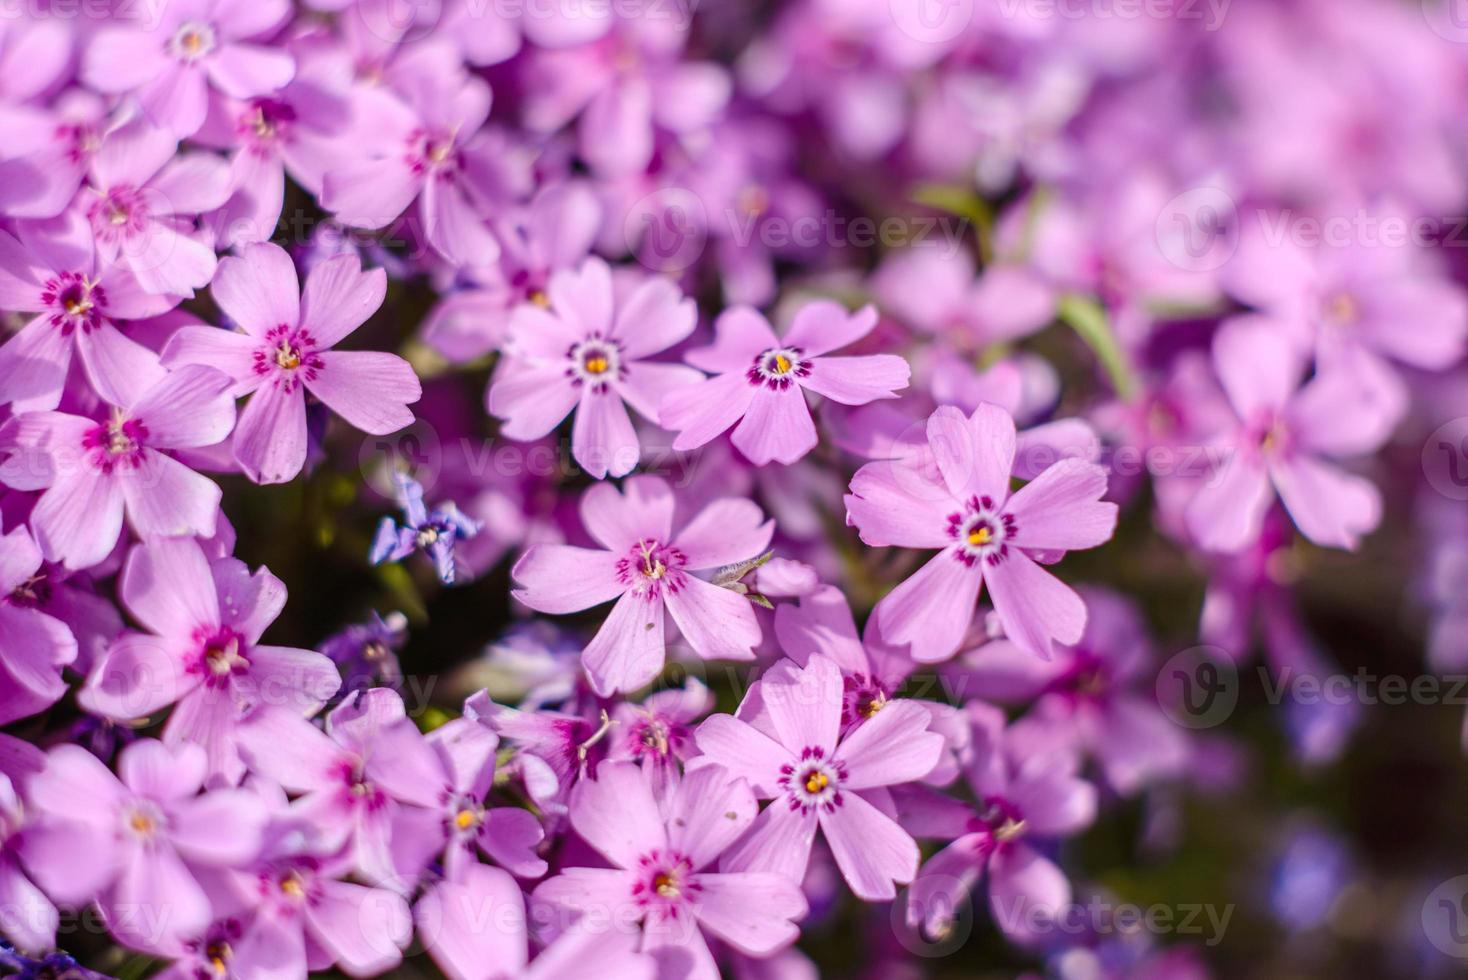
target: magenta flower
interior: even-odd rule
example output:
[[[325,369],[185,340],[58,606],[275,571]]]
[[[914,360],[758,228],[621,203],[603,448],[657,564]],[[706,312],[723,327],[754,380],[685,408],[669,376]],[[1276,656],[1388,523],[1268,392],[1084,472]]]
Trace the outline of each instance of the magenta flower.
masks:
[[[10,778],[0,774],[0,929],[21,951],[33,953],[45,952],[54,946],[59,914],[54,904],[30,879],[22,869],[20,863],[26,838],[26,815],[20,798]]]
[[[1389,436],[1395,419],[1343,372],[1322,371],[1301,387],[1304,360],[1275,323],[1258,317],[1240,317],[1225,324],[1214,339],[1214,367],[1236,415],[1235,427],[1216,441],[1227,456],[1220,471],[1205,479],[1185,511],[1188,530],[1205,550],[1235,552],[1248,548],[1260,535],[1265,512],[1278,494],[1302,534],[1319,545],[1354,549],[1360,536],[1376,528],[1381,516],[1381,495],[1369,481],[1343,471],[1325,459],[1362,455],[1378,449]]]
[[[46,769],[28,783],[26,797],[39,814],[39,822],[28,831],[22,856],[33,878],[59,903],[80,904],[95,898],[108,916],[109,929],[124,940],[148,949],[201,932],[211,919],[211,904],[193,869],[240,866],[254,859],[260,850],[267,816],[260,799],[247,790],[217,789],[200,796],[208,767],[203,749],[189,744],[170,748],[156,740],[142,740],[127,747],[118,758],[120,781],[97,758],[78,746],[64,744],[50,751]]]
[[[73,88],[59,95],[48,113],[32,109],[8,112],[3,117],[9,138],[7,146],[0,150],[0,213],[17,218],[50,218],[60,214],[72,201],[89,170],[92,157],[102,145],[107,116],[104,100],[92,93]],[[32,76],[33,66],[25,62],[19,69]],[[68,49],[64,57],[69,61],[72,55]]]
[[[22,240],[0,231],[0,308],[36,315],[0,348],[0,403],[14,403],[16,411],[53,409],[59,404],[75,352],[79,356],[94,390],[105,395],[117,388],[113,373],[127,370],[133,344],[115,328],[115,321],[160,315],[177,304],[177,297],[146,293],[133,274],[122,265],[102,263],[95,251],[91,234],[81,222],[25,226]]]
[[[667,798],[678,778],[680,764],[698,754],[692,738],[692,723],[712,708],[713,698],[707,687],[691,676],[682,688],[658,691],[647,696],[641,704],[623,702],[614,709],[612,716],[614,726],[608,759],[612,761],[630,761],[639,764],[650,781],[658,798]]]
[[[264,567],[251,575],[246,565],[233,557],[209,561],[193,539],[159,539],[131,550],[120,579],[120,595],[130,614],[151,632],[126,634],[116,640],[92,671],[78,698],[87,710],[123,722],[144,717],[171,704],[176,705],[162,734],[165,744],[195,743],[206,751],[209,773],[234,784],[245,772],[238,753],[239,725],[256,709],[310,716],[337,691],[341,680],[331,659],[313,651],[259,644],[260,637],[282,610],[287,596],[284,585]]]
[[[241,750],[253,770],[279,783],[288,792],[304,794],[295,807],[311,817],[337,843],[350,846],[354,868],[372,883],[405,894],[411,892],[424,865],[441,851],[446,840],[442,804],[453,795],[450,777],[439,756],[407,716],[401,698],[390,689],[378,688],[353,694],[327,716],[325,733],[300,717],[281,712],[256,713],[239,730]]]
[[[656,960],[638,950],[640,937],[635,932],[592,926],[567,928],[530,961],[524,896],[514,878],[496,868],[475,864],[466,869],[461,880],[444,881],[428,889],[413,909],[420,936],[435,963],[452,980],[483,980],[486,976],[523,978],[527,980],[562,980],[593,975],[606,980],[654,980],[658,973]],[[494,973],[486,973],[486,964],[493,964]],[[495,923],[493,928],[485,928],[486,920]]]
[[[288,0],[165,0],[153,14],[155,22],[144,27],[115,25],[98,31],[87,46],[81,69],[82,79],[98,92],[134,94],[149,120],[180,138],[192,136],[205,122],[211,88],[236,99],[268,94],[290,82],[295,63],[284,49],[248,42],[283,24],[292,12]]]
[[[502,432],[515,440],[543,438],[573,411],[572,453],[578,464],[595,477],[624,476],[634,469],[641,457],[639,441],[626,409],[627,403],[648,420],[657,421],[659,402],[668,391],[698,383],[698,372],[684,366],[643,360],[684,340],[697,325],[696,305],[665,278],[650,278],[630,290],[616,290],[610,269],[602,259],[590,258],[577,269],[553,273],[546,288],[547,309],[531,304],[516,307],[511,319],[507,357],[496,374],[487,396],[488,411],[505,421]]]
[[[757,797],[772,800],[749,831],[726,855],[722,867],[743,871],[774,871],[795,882],[804,876],[817,828],[822,832],[849,887],[865,901],[893,899],[896,884],[910,882],[918,870],[919,850],[911,836],[886,814],[882,788],[921,779],[938,764],[944,738],[928,729],[930,713],[917,702],[899,699],[887,702],[860,724],[841,735],[844,687],[840,669],[827,656],[815,655],[803,669],[785,660],[770,669],[746,698],[741,715],[752,709],[763,710],[762,727],[729,715],[713,715],[694,733],[704,761],[726,767],[731,773],[748,781]]]
[[[241,413],[234,441],[235,458],[247,475],[259,483],[282,483],[295,477],[304,466],[307,450],[306,391],[354,426],[375,435],[390,434],[412,423],[414,417],[407,406],[420,398],[421,387],[410,365],[397,355],[376,351],[332,350],[382,305],[387,278],[382,268],[363,272],[355,255],[339,255],[311,269],[302,293],[289,255],[277,245],[265,243],[247,247],[241,257],[225,257],[211,287],[215,300],[243,332],[185,326],[173,334],[163,352],[169,365],[196,363],[212,365],[235,379],[234,394],[255,393]]]
[[[416,66],[402,100],[388,93],[371,104],[373,140],[324,175],[320,204],[348,226],[375,229],[392,223],[417,200],[417,213],[427,242],[443,257],[456,265],[481,265],[496,260],[500,249],[481,212],[499,197],[492,154],[498,147],[486,136],[478,135],[491,106],[490,89],[480,78],[467,76],[455,65]]]
[[[963,249],[946,250],[930,247],[912,247],[891,254],[873,275],[872,288],[883,310],[898,317],[913,328],[948,339],[966,349],[1016,340],[1037,332],[1053,319],[1056,305],[1054,289],[1021,265],[992,265],[978,277],[972,258]]]
[[[499,738],[490,728],[470,718],[457,718],[432,731],[428,738],[452,778],[451,793],[445,797],[441,808],[449,845],[443,860],[445,877],[453,881],[461,880],[476,863],[476,853],[482,853],[521,878],[537,878],[546,873],[547,863],[535,853],[545,834],[538,820],[528,810],[515,806],[488,807],[485,800],[494,782]]]
[[[267,795],[272,814],[264,850],[256,861],[229,874],[226,895],[232,900],[225,911],[235,913],[196,938],[191,936],[184,948],[195,947],[191,958],[204,960],[207,975],[299,977],[335,964],[350,977],[370,977],[392,969],[401,961],[401,950],[411,940],[412,920],[406,900],[390,890],[339,880],[353,869],[352,852],[331,841],[338,829],[314,820],[326,816],[289,807],[278,789],[270,786]],[[197,973],[187,973],[176,980],[199,980]]]
[[[188,297],[211,281],[218,261],[212,248],[193,235],[190,219],[224,205],[230,193],[228,168],[221,159],[206,153],[178,154],[176,138],[138,119],[110,133],[91,160],[91,185],[79,196],[79,205],[90,222],[100,260],[106,265],[119,264],[131,271],[145,292]]]
[[[1100,501],[1108,485],[1105,470],[1093,463],[1068,458],[1055,463],[1011,495],[1016,439],[1014,421],[1006,411],[986,402],[967,418],[954,407],[939,408],[927,421],[929,463],[920,466],[899,461],[866,464],[855,474],[847,500],[848,518],[868,545],[942,549],[939,554],[882,599],[874,611],[885,641],[911,647],[911,656],[920,662],[940,662],[956,653],[970,627],[981,588],[985,583],[1006,635],[1026,650],[1048,657],[1054,641],[1074,644],[1081,639],[1086,619],[1085,605],[1072,589],[1040,567],[1067,551],[1099,546],[1111,537],[1117,521],[1117,505]]]
[[[614,867],[608,868],[573,867],[539,885],[532,896],[534,903],[610,919],[619,927],[640,926],[642,951],[680,962],[678,975],[709,980],[720,976],[703,934],[709,932],[744,954],[765,957],[792,943],[800,934],[795,923],[808,912],[798,881],[770,871],[711,871],[715,861],[754,823],[758,805],[748,785],[716,765],[688,773],[663,811],[644,777],[629,763],[603,765],[595,780],[583,780],[572,794],[570,821],[576,832]]]
[[[143,538],[214,534],[221,496],[219,486],[164,452],[215,445],[226,438],[235,421],[229,378],[206,366],[189,366],[165,374],[153,361],[132,366],[150,368],[102,420],[54,412],[33,412],[15,417],[0,428],[0,451],[7,449],[16,454],[0,468],[0,478],[16,489],[44,491],[29,520],[44,556],[76,570],[102,562],[118,541],[125,513],[130,526]]]
[[[732,442],[754,465],[795,462],[816,446],[817,437],[804,389],[845,405],[863,405],[878,399],[895,398],[895,391],[907,386],[911,370],[901,357],[886,354],[832,358],[824,355],[860,340],[876,326],[879,317],[870,306],[852,315],[831,301],[816,301],[801,308],[784,340],[777,337],[767,320],[751,307],[737,307],[718,317],[715,344],[688,354],[688,363],[717,376],[665,396],[659,413],[663,426],[680,432],[673,447],[681,451],[699,448],[733,426]]]
[[[953,842],[924,863],[908,897],[909,924],[921,924],[930,936],[944,936],[954,914],[985,870],[989,876],[989,903],[996,923],[1009,936],[1025,940],[1031,924],[1062,911],[1071,898],[1071,887],[1063,871],[1041,851],[1047,841],[1071,836],[1093,823],[1097,807],[1096,788],[1076,776],[1076,760],[1069,755],[1025,754],[1021,742],[1005,731],[1002,712],[974,700],[967,706],[975,732],[966,776],[980,805],[946,835]],[[949,802],[935,818],[940,826],[954,823]]]
[[[77,659],[78,642],[65,623],[36,608],[49,598],[50,584],[42,569],[42,554],[23,525],[0,537],[0,647],[6,654],[0,661],[0,725],[38,713],[54,704],[68,690],[61,670]]]
[[[605,483],[588,488],[581,500],[582,523],[604,550],[561,545],[532,545],[513,567],[512,576],[520,585],[513,596],[534,610],[558,614],[572,613],[615,599],[617,604],[581,656],[593,689],[603,696],[640,687],[652,680],[662,668],[665,659],[664,616],[665,607],[694,652],[706,659],[751,660],[761,633],[749,600],[731,590],[722,588],[692,574],[756,557],[766,549],[774,529],[750,500],[728,498],[714,501],[674,533],[674,496],[663,479],[644,475],[626,479],[623,494]]]

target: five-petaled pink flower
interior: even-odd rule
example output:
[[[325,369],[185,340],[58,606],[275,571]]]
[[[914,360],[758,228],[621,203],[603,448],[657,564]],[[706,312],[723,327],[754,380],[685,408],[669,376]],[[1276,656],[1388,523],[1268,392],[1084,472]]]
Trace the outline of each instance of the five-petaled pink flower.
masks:
[[[756,821],[757,803],[748,784],[715,765],[687,774],[663,809],[645,778],[630,763],[609,763],[600,768],[596,779],[582,780],[571,795],[570,822],[578,834],[612,864],[612,868],[571,867],[540,885],[533,894],[533,902],[640,925],[642,950],[677,965],[674,976],[714,980],[721,976],[702,933],[706,930],[746,955],[766,956],[793,942],[799,934],[795,924],[808,910],[798,880],[768,871],[711,871],[714,862]]]
[[[291,15],[289,0],[167,0],[153,13],[157,20],[149,26],[119,25],[100,29],[88,44],[81,68],[83,80],[100,92],[134,93],[145,115],[180,138],[192,136],[206,121],[211,86],[231,98],[245,98],[267,94],[289,83],[294,73],[294,61],[287,50],[247,41],[282,25]]]
[[[701,724],[694,737],[703,754],[693,766],[714,763],[747,780],[758,797],[773,800],[746,835],[726,853],[723,866],[732,870],[775,871],[796,882],[803,878],[817,829],[821,829],[848,884],[859,897],[871,901],[889,900],[895,896],[895,884],[910,882],[918,870],[919,850],[911,836],[883,811],[892,809],[883,788],[923,778],[937,765],[943,748],[943,736],[928,730],[930,712],[917,702],[901,699],[885,702],[865,720],[841,734],[845,686],[840,669],[825,655],[814,655],[803,669],[786,659],[769,670],[747,696],[739,717],[716,714]]]
[[[152,632],[128,632],[116,640],[89,676],[78,701],[91,712],[125,723],[176,703],[161,736],[166,744],[193,743],[206,749],[210,775],[219,774],[234,783],[245,773],[237,748],[237,727],[254,710],[283,710],[305,718],[319,709],[341,684],[334,662],[314,651],[260,644],[260,637],[284,607],[287,592],[280,580],[262,567],[252,575],[244,563],[231,557],[209,562],[200,546],[189,538],[169,538],[133,548],[120,576],[121,599],[134,618]]]
[[[166,364],[211,364],[235,380],[234,394],[255,393],[241,413],[234,439],[235,460],[255,482],[286,482],[303,468],[308,450],[305,394],[309,392],[354,426],[375,435],[389,434],[413,423],[413,413],[406,407],[420,398],[422,388],[411,366],[398,355],[377,351],[332,350],[383,304],[387,277],[381,268],[364,272],[354,254],[337,255],[312,268],[302,293],[291,258],[281,247],[263,242],[221,261],[211,289],[217,303],[244,332],[204,327],[180,327],[163,351]]]
[[[762,466],[771,462],[794,463],[817,445],[817,435],[804,390],[846,405],[862,405],[879,399],[896,398],[895,392],[908,384],[911,371],[903,358],[890,354],[838,357],[825,356],[862,338],[876,326],[879,316],[870,306],[852,315],[831,301],[816,301],[800,309],[784,339],[778,337],[766,319],[750,307],[736,307],[721,315],[716,323],[715,344],[687,354],[688,363],[716,375],[696,385],[667,394],[660,405],[662,426],[679,432],[673,448],[682,451],[701,447],[734,425],[732,442],[751,463]]]
[[[618,600],[581,658],[592,686],[600,695],[635,689],[651,681],[663,667],[665,652],[664,621],[665,606],[694,652],[706,659],[751,660],[761,632],[748,598],[692,575],[693,570],[717,568],[759,556],[769,544],[774,529],[751,500],[727,498],[714,501],[674,533],[675,500],[671,489],[662,478],[643,475],[625,480],[624,494],[604,483],[589,488],[581,499],[581,515],[585,528],[604,550],[562,545],[531,546],[511,570],[520,587],[512,594],[530,608],[559,615]]]
[[[598,478],[628,475],[640,460],[640,445],[624,402],[648,419],[656,422],[660,400],[668,391],[698,383],[699,373],[685,366],[643,360],[684,340],[697,326],[697,308],[668,279],[650,278],[628,289],[618,289],[608,265],[593,257],[574,269],[552,274],[546,289],[547,310],[530,303],[516,307],[511,320],[508,357],[502,362],[487,396],[488,411],[504,420],[503,433],[513,439],[532,440],[548,435],[573,410],[572,454],[581,467]]]
[[[100,419],[54,412],[27,412],[0,426],[0,453],[10,450],[14,455],[0,467],[0,481],[20,490],[45,490],[31,515],[31,528],[46,558],[79,570],[99,563],[114,548],[121,533],[125,513],[132,528],[143,538],[214,534],[221,496],[219,486],[163,451],[213,446],[226,438],[236,419],[229,378],[208,366],[192,365],[168,372],[146,358],[132,366],[140,372]]]
[[[874,613],[885,641],[910,647],[911,657],[924,663],[945,660],[958,650],[973,618],[980,589],[985,583],[1005,633],[1019,646],[1048,657],[1053,640],[1074,645],[1081,639],[1086,619],[1085,604],[1073,590],[1039,566],[1069,551],[1096,547],[1113,536],[1118,506],[1101,500],[1107,489],[1107,475],[1099,465],[1073,458],[1054,463],[1012,495],[1009,488],[1015,461],[1016,431],[1012,417],[999,407],[984,402],[968,417],[954,407],[941,407],[926,421],[927,448],[913,459],[865,464],[855,475],[846,502],[849,518],[866,544],[942,550],[877,604]]]

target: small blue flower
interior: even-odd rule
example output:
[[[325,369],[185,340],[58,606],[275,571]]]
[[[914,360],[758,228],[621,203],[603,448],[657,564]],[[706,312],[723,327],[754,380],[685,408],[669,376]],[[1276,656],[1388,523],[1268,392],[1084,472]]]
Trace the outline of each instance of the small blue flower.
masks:
[[[374,611],[369,622],[349,626],[325,640],[318,650],[337,663],[344,677],[344,690],[349,691],[368,686],[396,687],[403,679],[396,653],[407,640],[407,619],[401,612],[391,612],[384,618]]]
[[[424,506],[422,486],[404,473],[395,473],[394,478],[398,501],[404,513],[405,521],[400,527],[392,518],[384,517],[378,527],[370,553],[370,562],[375,565],[387,561],[399,561],[416,550],[423,550],[431,556],[440,580],[447,585],[455,582],[454,546],[456,541],[471,538],[480,531],[481,525],[461,513],[453,502],[443,503],[430,512]]]

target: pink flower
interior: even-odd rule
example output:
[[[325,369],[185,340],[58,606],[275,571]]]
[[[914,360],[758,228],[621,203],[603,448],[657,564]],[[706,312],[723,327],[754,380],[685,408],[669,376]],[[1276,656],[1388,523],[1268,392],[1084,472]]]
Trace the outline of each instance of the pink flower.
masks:
[[[295,64],[286,50],[247,42],[281,25],[291,15],[289,0],[166,0],[153,15],[157,22],[144,27],[118,26],[103,28],[91,39],[82,62],[81,76],[91,88],[108,93],[134,93],[148,119],[182,139],[195,133],[205,122],[211,86],[229,97],[244,98],[267,94],[290,82]]]
[[[382,268],[363,272],[355,255],[339,255],[312,268],[301,293],[292,259],[281,247],[267,243],[249,246],[240,257],[224,258],[211,288],[216,302],[244,332],[186,326],[175,332],[163,352],[167,364],[210,364],[235,379],[234,394],[255,393],[241,413],[234,441],[235,460],[255,482],[276,483],[293,479],[305,464],[307,445],[305,395],[308,391],[356,428],[381,436],[411,425],[414,415],[406,406],[420,398],[421,387],[410,365],[397,355],[376,351],[332,350],[382,305],[387,279]]]
[[[457,265],[480,265],[496,260],[500,250],[481,213],[485,206],[499,198],[492,155],[499,147],[487,136],[478,136],[492,103],[489,87],[479,78],[466,76],[455,61],[416,66],[402,99],[386,92],[371,104],[374,139],[324,175],[320,204],[348,226],[377,229],[393,222],[417,200],[419,221],[429,244],[446,259]],[[424,48],[421,53],[453,54],[451,49]]]
[[[329,813],[304,813],[288,804],[278,788],[261,781],[254,785],[267,797],[273,816],[259,860],[226,875],[230,904],[226,910],[236,915],[212,926],[202,937],[190,937],[184,948],[195,947],[193,958],[204,960],[205,976],[221,972],[215,959],[223,959],[230,976],[300,977],[335,964],[350,977],[373,977],[396,966],[412,934],[412,917],[404,897],[386,889],[339,880],[353,869],[352,852],[329,840],[337,832],[315,818],[329,819]],[[189,971],[175,980],[197,980],[198,974]],[[224,942],[210,950],[209,940]]]
[[[605,483],[588,488],[581,501],[582,523],[604,550],[558,545],[534,545],[518,560],[511,573],[521,587],[512,593],[519,601],[538,611],[559,614],[574,612],[616,599],[616,605],[581,657],[594,691],[603,696],[644,686],[661,670],[665,658],[664,615],[665,606],[694,652],[706,659],[752,660],[761,633],[748,599],[690,574],[695,570],[716,568],[760,555],[773,535],[773,522],[763,522],[759,508],[748,499],[720,499],[705,508],[674,533],[674,496],[663,479],[644,475],[626,479],[623,494]]]
[[[1371,482],[1343,471],[1325,459],[1362,455],[1376,450],[1389,437],[1395,418],[1344,372],[1324,370],[1300,388],[1305,363],[1275,322],[1248,315],[1226,323],[1214,339],[1214,367],[1236,415],[1235,427],[1216,441],[1228,455],[1219,472],[1206,478],[1185,511],[1187,527],[1201,546],[1211,551],[1238,552],[1258,540],[1266,511],[1277,493],[1303,535],[1318,545],[1354,549],[1360,536],[1376,528],[1381,516],[1381,497]]]
[[[452,778],[451,791],[443,800],[442,811],[449,845],[444,858],[444,873],[449,880],[461,880],[476,863],[476,853],[480,851],[521,878],[537,878],[546,873],[547,863],[536,854],[536,848],[546,835],[538,820],[527,809],[512,806],[486,807],[486,798],[494,783],[499,737],[488,727],[472,719],[457,718],[432,731],[428,738]]]
[[[152,632],[123,634],[92,671],[78,699],[86,709],[122,722],[149,715],[171,704],[176,704],[162,735],[166,744],[193,743],[206,749],[209,772],[236,783],[244,773],[237,746],[239,724],[254,710],[283,711],[300,716],[313,715],[338,688],[341,680],[331,659],[312,651],[259,644],[260,636],[283,609],[287,593],[282,583],[263,567],[251,575],[244,563],[231,557],[210,562],[193,539],[161,539],[132,549],[120,578],[120,595],[132,617]]]
[[[89,169],[91,159],[102,144],[106,123],[106,107],[100,96],[74,88],[59,95],[48,113],[33,109],[5,113],[3,121],[7,131],[7,144],[0,153],[0,212],[16,218],[51,218],[61,213],[74,198]],[[30,75],[33,67],[28,63],[21,69]]]
[[[0,929],[21,951],[31,953],[45,952],[54,946],[59,914],[53,903],[26,875],[19,864],[26,837],[25,811],[10,778],[0,774]]]
[[[19,490],[45,489],[30,518],[31,528],[44,555],[76,570],[102,562],[118,541],[125,513],[129,524],[143,538],[188,535],[213,536],[222,492],[216,484],[164,452],[210,446],[224,440],[234,423],[234,405],[229,393],[230,379],[210,368],[196,365],[165,373],[153,360],[131,365],[141,373],[101,420],[54,412],[31,412],[13,418],[0,429],[0,447],[16,454],[0,467],[0,479]]]
[[[1022,752],[1023,741],[1005,731],[1003,713],[976,700],[967,707],[975,728],[971,759],[967,767],[968,780],[980,805],[962,821],[953,821],[950,802],[943,803],[937,824],[957,823],[946,836],[953,841],[924,864],[909,894],[908,915],[910,924],[922,924],[930,936],[943,936],[955,913],[985,870],[989,877],[989,902],[995,922],[1008,936],[1025,940],[1032,924],[1061,912],[1072,897],[1066,874],[1041,851],[1045,841],[1074,835],[1094,822],[1097,806],[1096,788],[1076,776],[1076,762],[1072,756]]]
[[[986,402],[967,418],[957,408],[941,407],[927,421],[928,446],[921,463],[881,462],[864,465],[856,474],[846,499],[848,518],[868,545],[942,549],[937,555],[879,602],[874,613],[885,641],[910,647],[912,658],[921,662],[941,661],[956,653],[971,623],[981,588],[985,583],[1006,635],[1022,648],[1049,657],[1052,641],[1074,644],[1081,639],[1086,619],[1085,604],[1072,589],[1040,567],[1037,561],[1052,562],[1066,551],[1095,547],[1112,537],[1117,518],[1117,505],[1100,501],[1108,486],[1105,470],[1093,463],[1066,458],[1050,466],[1014,494],[1009,493],[1017,443],[1014,422],[1006,411]]]
[[[482,980],[499,977],[512,977],[527,980],[554,980],[590,974],[605,980],[653,980],[659,974],[653,957],[638,951],[640,937],[636,933],[594,925],[569,927],[530,961],[524,897],[516,881],[502,870],[477,864],[467,868],[461,880],[443,881],[427,891],[413,909],[420,936],[431,957],[451,980]]]
[[[930,714],[920,703],[901,699],[887,702],[861,723],[841,735],[844,687],[841,671],[831,659],[816,654],[803,669],[785,660],[770,669],[746,698],[740,714],[758,710],[760,727],[730,715],[713,715],[694,734],[704,761],[726,767],[731,773],[748,781],[757,797],[772,800],[749,831],[727,854],[722,865],[732,870],[777,872],[795,882],[803,877],[818,827],[823,833],[850,888],[865,901],[893,899],[896,884],[910,882],[917,871],[920,851],[910,835],[888,815],[891,807],[882,788],[923,778],[938,764],[944,738],[928,729]]]
[[[49,594],[50,584],[42,572],[42,554],[23,525],[0,537],[0,648],[6,652],[0,663],[0,725],[38,713],[54,704],[68,690],[61,671],[77,658],[77,641],[65,623],[36,608]]]
[[[882,308],[916,329],[949,339],[962,347],[979,347],[1020,339],[1041,329],[1053,319],[1056,305],[1054,290],[1031,272],[1018,265],[992,265],[979,277],[968,253],[957,249],[950,251],[929,247],[912,247],[891,254],[873,275],[871,286]]]
[[[211,919],[211,905],[191,866],[234,867],[253,860],[261,848],[267,813],[258,798],[247,790],[217,789],[200,796],[207,766],[204,750],[191,744],[170,748],[154,740],[142,740],[123,749],[118,762],[120,781],[94,756],[76,745],[62,745],[50,751],[46,769],[27,784],[27,800],[40,813],[39,822],[27,835],[23,857],[33,877],[57,901],[77,905],[97,897],[114,934],[145,949],[201,932]]]
[[[858,341],[875,327],[879,317],[870,306],[852,315],[831,301],[816,301],[801,308],[784,340],[777,337],[767,320],[752,308],[736,307],[718,318],[714,345],[688,353],[688,363],[717,375],[697,385],[670,394],[661,401],[660,418],[664,427],[680,431],[673,448],[682,451],[701,447],[738,422],[731,437],[734,444],[754,465],[795,462],[816,446],[817,435],[803,389],[845,405],[862,405],[878,399],[895,398],[894,391],[906,387],[911,373],[905,360],[892,354],[832,358],[824,355]]]
[[[624,402],[650,421],[657,421],[659,403],[668,391],[698,383],[699,373],[682,365],[656,363],[643,360],[684,340],[697,324],[696,306],[665,278],[649,278],[631,290],[616,291],[610,268],[601,259],[590,258],[577,269],[552,274],[545,293],[549,308],[522,304],[512,313],[507,357],[496,374],[487,398],[489,412],[506,421],[501,432],[512,439],[533,440],[549,434],[573,410],[572,454],[581,467],[598,478],[627,475],[637,465],[642,452]]]
[[[451,780],[443,762],[406,714],[401,698],[388,688],[356,692],[327,716],[325,733],[303,719],[281,712],[256,713],[239,730],[241,749],[251,768],[294,793],[304,794],[295,807],[311,817],[334,842],[350,845],[354,867],[373,884],[410,894],[424,865],[442,850],[446,836],[441,806],[452,794]]]
[[[799,934],[795,923],[808,912],[798,881],[769,871],[707,871],[754,822],[758,806],[748,784],[715,765],[687,774],[666,806],[666,818],[645,778],[629,763],[603,765],[596,779],[582,781],[573,793],[569,820],[578,834],[612,864],[612,868],[571,867],[540,885],[533,894],[533,902],[596,916],[621,928],[634,923],[641,929],[641,950],[679,963],[678,970],[665,975],[714,980],[720,975],[703,935],[705,930],[747,955],[766,956],[793,942]]]
[[[176,138],[139,120],[111,132],[93,157],[90,170],[91,186],[82,192],[77,203],[89,219],[103,265],[120,264],[132,272],[145,292],[187,297],[210,282],[218,263],[213,249],[193,235],[189,219],[224,205],[230,193],[228,168],[220,158],[208,153],[178,154]]]
[[[691,676],[682,688],[658,691],[646,697],[641,704],[623,702],[614,709],[612,717],[614,726],[608,759],[614,761],[631,761],[639,764],[660,799],[665,798],[678,779],[679,765],[697,754],[692,737],[692,723],[712,708],[713,698],[707,687]]]
[[[90,230],[78,221],[25,225],[22,240],[0,231],[0,308],[36,315],[0,348],[0,403],[14,402],[16,411],[53,409],[59,404],[75,352],[79,355],[93,388],[104,396],[115,390],[114,372],[127,370],[133,345],[116,329],[115,321],[155,316],[175,307],[179,298],[145,292],[134,275],[123,265],[104,263],[96,253]]]

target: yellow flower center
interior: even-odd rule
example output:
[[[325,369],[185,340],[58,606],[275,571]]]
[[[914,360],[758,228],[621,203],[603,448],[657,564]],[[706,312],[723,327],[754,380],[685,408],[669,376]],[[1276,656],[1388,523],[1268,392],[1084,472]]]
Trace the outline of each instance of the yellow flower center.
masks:
[[[609,364],[608,360],[604,355],[598,354],[589,356],[585,361],[584,366],[587,372],[594,375],[599,375],[604,373],[608,370]]]
[[[825,790],[829,785],[829,778],[825,773],[818,771],[813,771],[807,777],[805,783],[805,787],[808,793],[815,794]]]
[[[989,528],[980,526],[970,531],[968,535],[968,543],[973,546],[981,546],[987,544],[991,539],[991,533]]]
[[[528,296],[528,301],[532,304],[543,309],[549,309],[551,305],[549,298],[544,290],[536,289]]]
[[[681,892],[676,878],[668,873],[660,873],[654,877],[654,888],[661,897],[668,898],[676,898]]]
[[[775,355],[774,364],[776,372],[780,374],[788,373],[791,369],[792,365],[790,360],[782,353]]]
[[[299,367],[301,360],[300,353],[288,344],[283,343],[275,352],[275,359],[278,366],[287,370],[293,370]]]
[[[455,817],[455,825],[460,830],[467,830],[476,825],[479,819],[476,813],[470,809],[466,808],[459,811]]]

